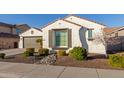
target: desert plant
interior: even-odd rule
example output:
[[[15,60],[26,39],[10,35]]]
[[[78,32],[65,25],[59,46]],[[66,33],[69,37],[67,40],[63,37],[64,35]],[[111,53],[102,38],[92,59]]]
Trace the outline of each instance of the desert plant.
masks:
[[[0,53],[0,58],[3,59],[4,59],[6,54],[4,53]]]
[[[124,57],[120,55],[116,54],[112,54],[110,55],[109,56],[109,61],[108,61],[111,66],[116,67],[120,67],[124,68]]]
[[[45,48],[42,48],[38,50],[38,54],[41,56],[45,56],[49,54],[49,49]]]
[[[87,52],[85,48],[79,47],[74,47],[73,49],[69,51],[69,56],[70,56],[76,59],[77,60],[85,60],[87,57]]]
[[[33,56],[35,49],[33,48],[26,48],[26,53],[29,53],[29,56]]]
[[[42,41],[43,43],[42,37],[41,39],[37,39],[36,42],[37,43],[39,43],[42,49],[43,44]]]
[[[58,56],[66,56],[67,55],[65,50],[58,50],[57,53]]]

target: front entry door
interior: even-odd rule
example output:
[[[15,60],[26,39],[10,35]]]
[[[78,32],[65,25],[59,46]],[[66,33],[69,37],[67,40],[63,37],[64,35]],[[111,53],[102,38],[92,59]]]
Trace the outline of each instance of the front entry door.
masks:
[[[18,48],[18,42],[14,42],[14,48]]]

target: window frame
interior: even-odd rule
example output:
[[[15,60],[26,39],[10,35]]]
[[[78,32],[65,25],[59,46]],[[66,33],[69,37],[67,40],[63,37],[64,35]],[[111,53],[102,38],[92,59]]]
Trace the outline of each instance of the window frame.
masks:
[[[92,29],[88,29],[88,39],[89,41],[93,40],[93,30]]]
[[[54,42],[54,47],[57,48],[68,48],[68,41],[69,43],[68,38],[68,29],[54,29],[54,40],[53,44]],[[66,34],[67,38],[66,36],[67,42],[66,40],[67,44],[64,46],[60,46],[62,45],[58,46],[57,47],[56,40],[56,32],[66,32]],[[60,36],[60,38],[61,38],[61,37]]]

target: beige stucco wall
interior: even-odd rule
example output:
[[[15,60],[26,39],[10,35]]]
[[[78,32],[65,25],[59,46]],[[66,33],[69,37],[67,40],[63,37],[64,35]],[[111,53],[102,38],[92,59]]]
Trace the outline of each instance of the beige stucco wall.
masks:
[[[87,33],[80,33],[81,27],[78,26],[64,21],[63,20],[59,20],[55,22],[42,29],[43,33],[43,37],[44,41],[43,42],[43,47],[46,48],[52,49],[50,48],[49,47],[49,30],[54,29],[68,28],[72,30],[72,48],[69,48],[67,51],[73,48],[74,47],[78,46],[84,47],[86,47],[86,45],[87,43],[88,50],[89,53],[93,53],[106,54],[106,50],[105,46],[101,43],[97,44],[99,43],[94,43],[93,41],[89,41],[88,38],[88,31],[85,32]],[[94,28],[93,33],[93,37],[94,35],[95,34],[101,32],[102,32],[102,30],[103,26],[97,25],[99,26],[95,25],[94,24],[93,22],[92,24],[90,23],[88,24],[86,20],[86,24],[85,21],[80,21],[84,23],[81,24],[85,24],[85,27],[89,28],[90,27]],[[80,39],[80,34],[83,34],[85,36],[86,42],[86,43],[84,43],[83,42],[83,46],[82,45],[82,43]],[[86,25],[87,23],[88,25]],[[90,25],[92,26],[89,26]]]
[[[20,40],[17,38],[10,38],[4,37],[0,37],[0,49],[3,49],[14,48],[14,42],[18,42]]]
[[[97,36],[97,34],[100,34],[102,36],[103,27],[104,29],[106,26],[99,24],[98,24],[94,22],[92,22],[88,20],[81,18],[73,16],[71,16],[64,19],[67,20],[81,25],[88,28],[93,28],[94,29],[93,32],[93,37]],[[97,43],[92,41],[88,41],[88,30],[86,33],[86,38],[88,46],[89,52],[94,53],[101,53],[105,54],[106,53],[105,49],[106,51],[105,47],[101,41],[101,43]]]

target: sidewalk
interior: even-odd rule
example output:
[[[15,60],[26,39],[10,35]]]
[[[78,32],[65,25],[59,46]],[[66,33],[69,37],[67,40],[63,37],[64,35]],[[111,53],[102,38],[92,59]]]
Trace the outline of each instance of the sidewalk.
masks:
[[[101,69],[87,68],[71,67],[59,66],[55,66],[47,65],[49,66],[44,65],[28,64],[18,63],[14,63],[0,62],[0,77],[3,78],[123,78],[124,76],[124,70],[109,70]]]

